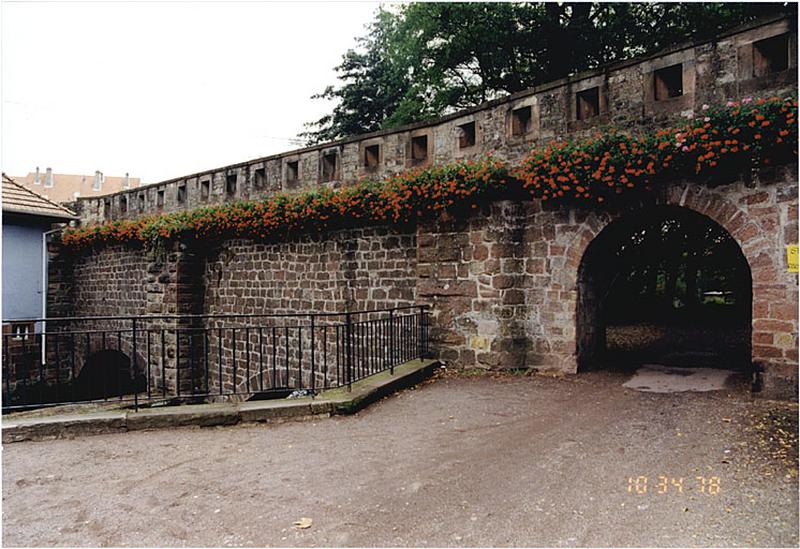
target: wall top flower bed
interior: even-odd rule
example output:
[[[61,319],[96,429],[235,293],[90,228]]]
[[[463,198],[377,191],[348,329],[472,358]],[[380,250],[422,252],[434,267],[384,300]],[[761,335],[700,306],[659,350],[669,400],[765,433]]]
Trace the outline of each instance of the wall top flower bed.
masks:
[[[609,129],[591,139],[553,142],[540,149],[534,149],[519,166],[508,166],[492,158],[407,172],[381,181],[365,181],[336,190],[318,189],[292,194],[280,194],[261,201],[246,201],[194,210],[65,230],[61,241],[69,248],[78,249],[125,242],[152,244],[171,238],[238,238],[274,239],[297,231],[324,230],[370,224],[404,223],[456,208],[474,208],[488,200],[524,196],[541,200],[591,204],[608,203],[621,196],[651,191],[659,184],[678,177],[692,177],[710,181],[772,163],[784,162],[797,157],[797,100],[776,98],[748,100],[712,107],[704,106],[701,113],[679,128],[662,129],[644,134],[632,135]]]

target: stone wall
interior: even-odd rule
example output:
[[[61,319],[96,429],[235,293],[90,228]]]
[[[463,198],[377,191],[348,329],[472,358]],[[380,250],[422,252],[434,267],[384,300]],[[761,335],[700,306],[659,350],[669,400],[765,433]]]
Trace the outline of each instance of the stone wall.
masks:
[[[149,267],[151,261],[148,252],[141,248],[122,245],[114,245],[89,254],[83,254],[75,258],[72,266],[74,279],[81,281],[72,287],[72,316],[108,316],[115,311],[127,315],[141,315],[162,311],[147,305],[155,293],[148,290]]]
[[[580,300],[593,299],[591,287],[581,283],[579,274],[588,246],[605,228],[622,218],[634,224],[653,208],[667,205],[690,209],[716,222],[737,241],[752,274],[752,360],[765,374],[767,388],[786,385],[797,373],[797,275],[786,271],[785,245],[798,242],[798,189],[796,165],[763,170],[758,176],[711,188],[691,181],[679,181],[662,189],[650,202],[627,206],[624,210],[549,207],[534,201],[490,203],[468,215],[444,218],[406,228],[375,227],[291,237],[282,242],[264,243],[238,239],[221,242],[178,244],[158,259],[156,253],[116,246],[74,260],[72,297],[75,314],[163,314],[176,312],[217,315],[243,314],[336,313],[419,304],[430,304],[432,349],[439,357],[460,367],[525,368],[572,373],[578,371],[581,341],[590,340],[585,331],[603,326],[590,310],[582,320],[578,316]],[[228,320],[183,320],[174,326],[188,329],[233,326]],[[234,341],[225,333],[221,343],[226,359],[233,354]],[[242,336],[236,343],[238,353],[250,352]],[[259,318],[251,324],[272,327],[270,318]],[[331,323],[341,322],[341,317],[331,317]],[[212,332],[212,347],[219,345]]]
[[[376,227],[338,231],[324,236],[306,235],[271,244],[240,240],[224,241],[205,252],[203,269],[195,273],[204,282],[203,311],[209,315],[267,315],[331,313],[314,319],[315,355],[314,386],[319,387],[336,382],[340,377],[341,364],[337,364],[337,340],[343,338],[335,326],[344,324],[346,311],[367,311],[415,304],[416,293],[415,236],[413,231]],[[209,329],[209,347],[218,351],[219,363],[233,363],[234,347],[240,357],[248,354],[253,367],[249,376],[251,387],[261,387],[260,368],[266,364],[268,383],[278,387],[292,382],[300,369],[306,386],[311,385],[311,337],[310,318],[262,317],[235,319],[213,316],[204,321]],[[247,375],[240,377],[227,370],[220,373],[212,368],[209,374],[212,390],[247,390]],[[258,328],[234,331],[220,327],[252,324]],[[275,380],[269,378],[273,361],[279,365]],[[362,314],[356,321],[371,317]]]
[[[610,223],[648,215],[649,209],[667,205],[690,209],[718,223],[737,240],[752,274],[752,360],[764,373],[765,388],[775,395],[797,377],[797,274],[787,273],[785,245],[798,243],[797,166],[793,165],[746,175],[729,184],[712,187],[696,181],[677,181],[661,190],[652,201],[616,210],[605,208],[583,210],[533,201],[488,203],[476,211],[403,228],[378,227],[340,231],[319,235],[290,235],[278,242],[265,243],[242,240],[179,243],[162,253],[116,246],[68,260],[57,256],[50,266],[59,272],[52,309],[78,315],[197,314],[330,313],[413,304],[431,304],[432,352],[460,367],[525,368],[573,373],[599,325],[590,308],[593,288],[578,276],[588,246]],[[570,135],[594,133],[605,123],[624,128],[651,128],[701,109],[702,105],[755,93],[766,95],[796,93],[796,33],[791,22],[780,20],[725,35],[713,42],[685,45],[646,59],[635,60],[554,83],[434,121],[241,164],[111,196],[104,215],[103,201],[81,200],[84,222],[137,215],[140,192],[144,211],[173,211],[205,204],[265,196],[280,190],[349,183],[360,177],[393,174],[415,164],[439,163],[491,153],[513,161],[538,144]],[[169,368],[177,356],[195,356],[199,348],[189,340],[168,340],[163,343],[166,384],[192,378]],[[758,56],[759,39],[783,40],[787,51],[786,68],[765,74]],[[224,335],[213,341],[225,356],[250,352],[258,337],[247,330],[242,338]],[[185,331],[221,327],[214,322],[186,316],[156,325]],[[658,97],[664,88],[662,68],[675,77],[676,65],[684,93],[670,98]],[[591,104],[595,97],[596,117],[578,116],[578,96]],[[213,381],[220,387],[236,387],[242,379],[223,373]],[[285,353],[302,353],[307,344],[300,334]],[[459,139],[458,126],[466,127],[474,141]],[[120,211],[121,198],[128,200],[128,212]]]
[[[332,325],[344,323],[343,313],[414,305],[416,300],[416,235],[413,228],[372,227],[339,231],[328,235],[304,235],[271,244],[241,240],[224,241],[212,246],[196,243],[173,243],[168,250],[146,250],[138,246],[117,245],[79,255],[55,254],[50,267],[54,287],[50,297],[52,309],[78,317],[118,316],[131,318],[116,320],[92,319],[50,323],[49,329],[72,330],[82,332],[74,346],[76,352],[75,371],[78,375],[89,356],[99,349],[115,349],[133,357],[132,318],[137,317],[137,372],[149,374],[160,388],[163,378],[170,389],[179,383],[184,392],[201,376],[199,363],[205,365],[204,344],[210,351],[209,381],[212,391],[221,388],[230,393],[236,380],[237,390],[244,389],[247,379],[230,371],[235,352],[241,358],[250,352],[252,364],[271,360],[271,327],[279,327],[278,361],[299,364],[305,351],[304,375],[311,376],[307,369],[310,356],[310,332],[298,336],[297,325],[308,325],[309,317],[291,318],[269,316],[297,313],[332,313],[316,320],[318,364],[334,356],[336,341]],[[318,386],[333,382],[321,368],[315,375]],[[281,369],[279,383],[291,381],[295,369],[286,376]],[[227,369],[220,375],[217,366],[221,364]],[[291,327],[284,342],[284,328]],[[323,349],[320,342],[328,342],[328,350]],[[85,337],[85,330],[97,331]],[[263,328],[261,332],[246,326]]]
[[[544,209],[540,203],[499,202],[486,207],[472,218],[435,223],[421,228],[418,238],[417,299],[433,305],[433,334],[442,358],[466,367],[474,365],[491,368],[533,368],[571,373],[578,371],[578,303],[582,290],[578,283],[580,267],[588,246],[601,231],[616,220],[646,216],[650,208],[668,205],[686,208],[710,218],[731,234],[739,245],[752,273],[752,361],[767,372],[767,385],[796,378],[797,363],[798,303],[797,274],[786,272],[786,245],[798,242],[798,189],[796,165],[764,171],[759,178],[711,188],[686,181],[667,186],[652,202],[621,211],[606,210]],[[589,325],[602,325],[597,318],[588,318]]]
[[[174,244],[167,250],[149,250],[137,245],[119,244],[77,254],[62,254],[57,244],[50,244],[48,318],[53,318],[47,323],[49,363],[58,363],[77,377],[94,353],[104,350],[117,350],[129,358],[136,356],[133,373],[143,374],[147,371],[154,381],[154,389],[162,387],[166,372],[168,385],[175,380],[174,360],[176,355],[175,328],[188,327],[192,321],[174,317],[180,314],[203,312],[196,309],[196,283],[192,274],[195,268],[194,256],[184,245]],[[60,359],[56,361],[57,341],[62,350]],[[136,346],[133,341],[134,317],[136,321]],[[62,321],[58,317],[81,317]],[[109,320],[101,317],[120,317]]]
[[[208,314],[241,314],[313,312],[343,312],[347,310],[379,309],[413,304],[415,300],[416,269],[415,258],[416,236],[413,231],[376,227],[340,231],[324,235],[308,235],[277,243],[256,243],[245,240],[226,241],[207,251],[203,276],[205,292],[204,312]]]

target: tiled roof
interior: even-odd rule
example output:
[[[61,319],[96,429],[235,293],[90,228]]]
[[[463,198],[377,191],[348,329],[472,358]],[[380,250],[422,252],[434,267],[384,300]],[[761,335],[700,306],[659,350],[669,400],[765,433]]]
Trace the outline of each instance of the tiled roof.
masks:
[[[2,212],[65,220],[77,219],[77,215],[70,210],[18,184],[3,172],[2,177]]]

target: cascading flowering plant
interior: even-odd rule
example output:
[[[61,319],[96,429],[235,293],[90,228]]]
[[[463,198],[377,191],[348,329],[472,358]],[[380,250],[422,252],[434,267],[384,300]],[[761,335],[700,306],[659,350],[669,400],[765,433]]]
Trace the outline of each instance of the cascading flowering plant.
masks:
[[[587,204],[607,202],[623,195],[652,191],[658,184],[686,176],[708,181],[721,180],[760,166],[788,161],[797,157],[797,100],[773,98],[747,99],[715,107],[703,105],[702,116],[693,117],[680,126],[634,135],[611,129],[590,139],[553,142],[530,153],[515,169],[493,158],[413,170],[378,181],[368,180],[338,189],[317,189],[292,194],[282,193],[260,201],[243,201],[199,208],[194,210],[86,226],[64,231],[62,241],[65,246],[78,249],[112,243],[138,242],[152,245],[173,238],[235,238],[274,239],[302,231],[318,231],[372,224],[401,224],[455,210],[475,208],[491,200],[529,195],[533,199]]]
[[[774,97],[769,99],[746,99],[741,102],[730,102],[720,107],[702,106],[703,117],[693,117],[681,127],[661,129],[640,136],[611,131],[587,140],[554,143],[542,150],[534,150],[512,173],[536,199],[604,202],[622,194],[652,190],[656,184],[680,177],[692,177],[703,180],[723,180],[746,169],[784,161],[797,155],[797,101],[790,98],[783,100]]]
[[[150,243],[173,238],[229,238],[244,237],[265,239],[277,237],[300,231],[332,229],[379,223],[401,224],[419,218],[462,207],[475,207],[507,188],[509,177],[507,168],[497,160],[488,158],[481,160],[411,171],[393,176],[382,182],[368,180],[335,190],[326,188],[290,194],[282,193],[260,201],[243,201],[174,213],[94,225],[65,231],[61,240],[67,247],[80,248],[107,243],[137,242]]]

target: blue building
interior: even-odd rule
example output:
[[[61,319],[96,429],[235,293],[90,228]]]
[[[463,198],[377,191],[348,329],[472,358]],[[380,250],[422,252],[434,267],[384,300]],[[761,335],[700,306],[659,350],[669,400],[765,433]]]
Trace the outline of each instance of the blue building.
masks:
[[[2,308],[3,332],[24,333],[35,328],[25,323],[14,323],[9,321],[42,317],[46,311],[44,306],[46,295],[46,236],[78,217],[75,213],[64,207],[43,197],[17,183],[2,173]]]

